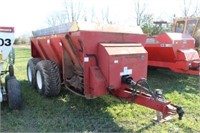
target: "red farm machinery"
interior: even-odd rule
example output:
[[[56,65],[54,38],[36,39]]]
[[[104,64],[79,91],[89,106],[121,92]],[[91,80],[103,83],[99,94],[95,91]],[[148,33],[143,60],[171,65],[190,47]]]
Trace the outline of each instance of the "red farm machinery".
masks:
[[[145,48],[148,52],[148,66],[151,67],[162,68],[166,68],[178,73],[181,73],[195,75],[199,75],[200,71],[200,59],[198,53],[195,49],[195,41],[193,37],[188,34],[176,33],[167,33],[168,32],[152,37],[148,37],[144,45]]]
[[[54,96],[59,94],[62,85],[64,85],[66,89],[71,91],[74,93],[87,99],[92,99],[97,97],[104,96],[108,93],[118,98],[123,99],[155,110],[161,113],[161,118],[165,118],[170,115],[178,114],[181,120],[184,112],[181,107],[174,105],[163,97],[161,91],[157,89],[154,92],[149,86],[145,79],[147,75],[148,55],[143,46],[146,40],[146,35],[144,35],[140,27],[119,27],[115,25],[109,25],[93,24],[73,22],[59,26],[40,30],[33,32],[33,36],[31,39],[31,45],[32,59],[30,59],[27,65],[27,75],[29,83],[41,94],[47,96]]]
[[[8,104],[11,109],[20,109],[20,108],[22,104],[22,97],[20,85],[16,78],[14,74],[14,68],[13,66],[15,61],[15,57],[13,45],[14,41],[14,27],[0,27],[0,103],[7,101],[8,101]],[[5,75],[5,84],[3,84],[2,78],[4,77]]]

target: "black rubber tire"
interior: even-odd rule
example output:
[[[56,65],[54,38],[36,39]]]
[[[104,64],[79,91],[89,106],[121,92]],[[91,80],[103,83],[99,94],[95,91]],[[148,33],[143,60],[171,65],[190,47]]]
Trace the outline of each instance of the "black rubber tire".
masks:
[[[7,82],[8,99],[8,103],[10,108],[14,110],[19,109],[21,108],[22,104],[22,99],[21,88],[19,82],[15,79],[17,78],[10,77],[10,78]]]
[[[33,58],[29,60],[27,64],[27,78],[29,83],[32,87],[36,89],[36,81],[35,74],[35,70],[37,63],[41,61],[43,59],[37,58]],[[32,75],[29,75],[30,74]]]
[[[48,96],[55,96],[59,94],[61,89],[61,82],[60,73],[59,69],[56,64],[52,61],[46,60],[42,60],[44,61],[40,61],[36,66],[36,74],[35,72],[36,78],[36,84],[38,92],[43,95]]]
[[[14,76],[14,70],[13,65],[9,65],[9,74],[11,77]]]
[[[198,30],[197,30],[194,36],[195,40],[195,48],[200,49],[200,29]]]
[[[7,75],[5,78],[5,88],[7,91],[7,84],[8,80],[12,79],[12,78],[16,79],[16,77],[14,76]]]

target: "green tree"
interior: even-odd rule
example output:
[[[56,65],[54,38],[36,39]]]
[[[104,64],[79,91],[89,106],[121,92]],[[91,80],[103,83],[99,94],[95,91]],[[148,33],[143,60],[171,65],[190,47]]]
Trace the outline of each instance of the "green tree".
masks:
[[[166,22],[163,21],[163,24],[161,24],[162,22],[162,20],[160,24],[158,24],[154,23],[154,18],[152,14],[145,14],[142,19],[141,22],[141,27],[144,33],[148,35],[149,36],[157,35],[163,33],[163,32],[167,32],[171,31],[171,25],[170,25]],[[164,24],[165,26],[162,25]]]
[[[149,36],[151,36],[153,32],[153,15],[151,14],[145,14],[141,20],[141,27],[144,33],[148,35]]]
[[[16,38],[14,41],[14,44],[17,45],[21,43],[20,38]]]

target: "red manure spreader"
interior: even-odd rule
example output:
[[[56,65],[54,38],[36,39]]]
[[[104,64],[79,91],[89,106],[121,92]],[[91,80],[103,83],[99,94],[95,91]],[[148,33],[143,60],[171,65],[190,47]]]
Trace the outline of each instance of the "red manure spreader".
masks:
[[[188,74],[195,75],[199,75],[200,73],[200,59],[198,53],[195,49],[195,41],[193,37],[188,34],[178,33],[164,33],[153,37],[148,37],[144,45],[145,48],[148,52],[148,66],[153,67],[167,68],[173,71],[174,72]]]
[[[66,89],[74,93],[87,99],[91,99],[109,94],[119,98],[156,110],[161,114],[161,119],[171,115],[178,114],[181,120],[184,113],[181,107],[174,105],[163,97],[161,91],[157,89],[152,91],[145,79],[147,76],[148,54],[143,45],[146,40],[146,35],[144,35],[140,27],[121,27],[114,25],[108,25],[85,23],[72,22],[70,23],[50,28],[40,30],[33,32],[33,36],[31,39],[31,45],[32,59],[30,59],[27,65],[27,74],[29,83],[38,90],[39,93],[46,96],[54,96],[59,94],[62,85],[64,85]]]

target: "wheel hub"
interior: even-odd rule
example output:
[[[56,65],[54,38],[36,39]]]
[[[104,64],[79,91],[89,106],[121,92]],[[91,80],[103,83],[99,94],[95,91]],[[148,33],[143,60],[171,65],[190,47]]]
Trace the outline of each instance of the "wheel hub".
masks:
[[[30,66],[28,66],[28,78],[31,83],[32,83],[32,75]]]
[[[42,87],[42,77],[40,71],[37,71],[36,73],[36,77],[38,89],[40,89],[41,91]]]
[[[3,95],[1,91],[0,92],[0,104],[3,100]]]

